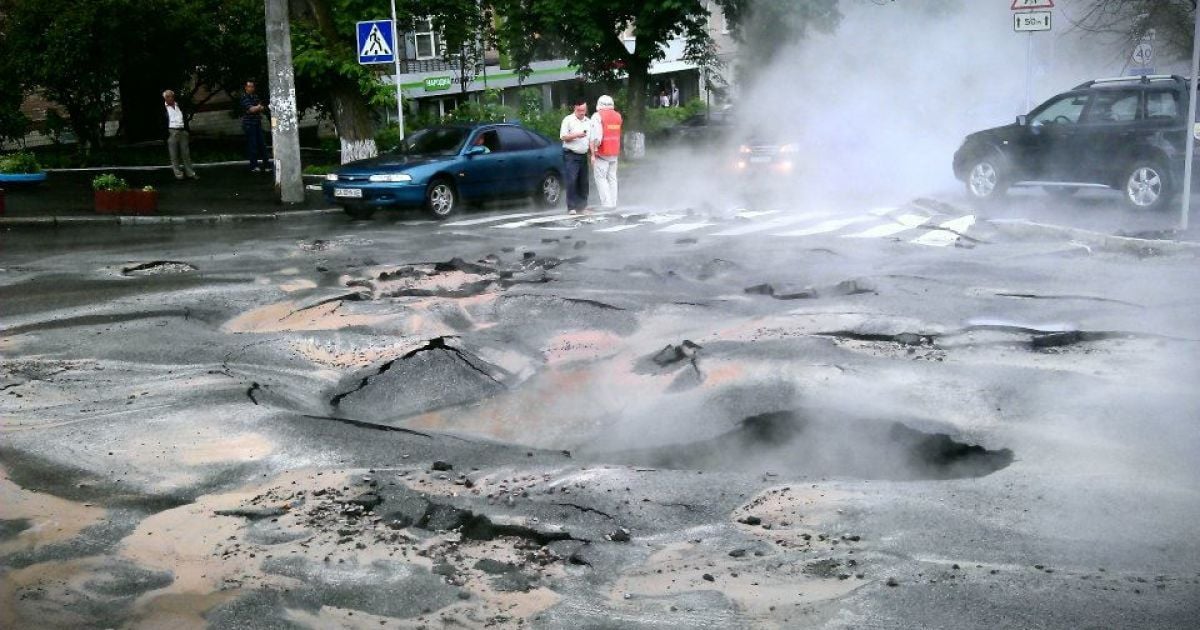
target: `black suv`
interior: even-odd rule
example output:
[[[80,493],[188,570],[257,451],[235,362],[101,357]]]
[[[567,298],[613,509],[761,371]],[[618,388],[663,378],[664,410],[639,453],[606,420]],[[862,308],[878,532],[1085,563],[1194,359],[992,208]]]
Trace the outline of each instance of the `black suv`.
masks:
[[[1184,168],[1189,81],[1182,76],[1155,75],[1088,81],[1043,103],[1026,116],[1018,116],[1016,123],[970,134],[953,158],[954,175],[965,183],[968,196],[977,201],[988,201],[1002,196],[1010,186],[1043,186],[1049,193],[1068,197],[1081,187],[1109,187],[1122,191],[1126,203],[1138,210],[1159,209],[1180,191]]]

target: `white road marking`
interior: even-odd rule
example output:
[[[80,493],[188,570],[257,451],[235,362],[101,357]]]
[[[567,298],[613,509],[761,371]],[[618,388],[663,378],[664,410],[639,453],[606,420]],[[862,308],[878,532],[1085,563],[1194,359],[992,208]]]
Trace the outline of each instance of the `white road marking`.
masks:
[[[518,221],[491,226],[491,227],[501,229],[514,229],[536,225],[542,223],[550,223],[578,218],[579,215],[568,214],[560,215],[543,216],[537,218]]]
[[[877,216],[883,216],[888,214],[898,209],[899,208],[893,207],[880,207],[869,210],[868,213]]]
[[[929,221],[930,217],[911,214],[906,214],[893,218],[893,223],[884,224],[872,227],[864,231],[852,234],[842,235],[842,238],[880,238],[892,235],[913,229],[922,225]]]
[[[635,228],[643,226],[640,224],[626,224],[595,230],[593,232],[604,233],[613,233]]]
[[[734,217],[741,219],[751,219],[763,216],[767,216],[773,214],[777,214],[781,211],[775,210],[758,211],[742,210],[736,213]]]
[[[786,227],[790,225],[817,218],[828,216],[828,213],[822,212],[813,212],[783,217],[769,221],[747,225],[743,225],[713,233],[712,236],[737,236]]]
[[[976,219],[973,215],[966,215],[945,222],[939,225],[938,229],[932,230],[910,242],[916,244],[938,247],[945,247],[954,243],[958,238],[958,233],[964,233],[974,224]]]
[[[654,231],[664,233],[682,233],[691,231],[714,225],[714,223],[704,222],[700,222],[698,223],[678,223]]]
[[[443,224],[448,227],[455,227],[476,225],[500,221],[529,217],[545,214],[545,212],[526,212],[522,213],[516,213],[499,215],[495,215],[479,218],[456,221]]]
[[[658,225],[669,223],[685,217],[687,215],[679,214],[653,214],[641,219],[641,222],[646,223],[652,223]]]
[[[773,234],[772,236],[794,237],[799,236],[807,236],[833,232],[844,228],[848,226],[869,221],[876,221],[878,217],[872,216],[857,216],[848,218],[827,220],[809,228]]]

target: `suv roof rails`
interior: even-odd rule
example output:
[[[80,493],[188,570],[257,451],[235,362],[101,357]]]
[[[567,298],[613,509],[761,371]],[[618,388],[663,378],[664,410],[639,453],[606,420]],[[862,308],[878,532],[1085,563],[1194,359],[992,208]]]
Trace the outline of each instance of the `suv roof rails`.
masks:
[[[1083,89],[1097,85],[1130,82],[1149,83],[1152,81],[1172,81],[1184,83],[1189,79],[1179,75],[1139,75],[1116,77],[1103,78],[1087,81],[1072,89]]]

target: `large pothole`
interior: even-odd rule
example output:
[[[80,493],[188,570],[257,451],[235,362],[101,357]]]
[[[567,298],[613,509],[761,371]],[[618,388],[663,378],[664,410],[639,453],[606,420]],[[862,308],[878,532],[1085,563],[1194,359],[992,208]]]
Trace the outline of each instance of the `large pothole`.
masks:
[[[650,448],[590,454],[593,458],[605,461],[672,469],[773,473],[815,477],[839,477],[894,480],[945,479],[980,477],[1004,468],[1013,461],[1013,452],[1007,448],[994,450],[954,440],[949,434],[923,432],[899,422],[825,417],[818,414],[794,411],[781,411],[752,416],[743,420],[731,431],[707,440]]]

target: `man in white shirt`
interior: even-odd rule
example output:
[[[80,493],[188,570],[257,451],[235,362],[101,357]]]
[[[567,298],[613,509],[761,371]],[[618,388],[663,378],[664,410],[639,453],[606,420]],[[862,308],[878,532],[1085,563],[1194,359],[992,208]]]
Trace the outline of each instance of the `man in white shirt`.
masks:
[[[173,171],[176,178],[182,180],[185,176],[192,179],[199,179],[194,171],[190,157],[189,139],[183,112],[175,100],[175,93],[171,90],[165,90],[163,95],[168,135],[167,142]],[[180,163],[182,157],[182,170]]]
[[[564,184],[567,196],[567,205],[569,213],[586,212],[589,192],[588,157],[591,149],[588,137],[591,132],[592,123],[587,114],[588,107],[585,100],[579,98],[574,104],[574,112],[564,118],[560,126],[560,136],[564,152],[565,180]]]

